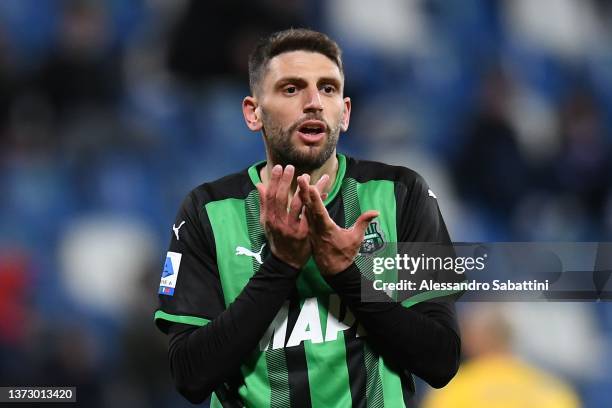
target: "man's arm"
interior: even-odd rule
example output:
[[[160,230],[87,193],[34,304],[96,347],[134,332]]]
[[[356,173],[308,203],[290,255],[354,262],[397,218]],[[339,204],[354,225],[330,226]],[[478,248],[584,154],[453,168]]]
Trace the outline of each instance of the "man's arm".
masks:
[[[457,373],[460,355],[460,342],[453,303],[439,301],[418,304],[409,309],[391,300],[383,293],[376,291],[377,302],[361,302],[361,287],[372,287],[372,283],[364,279],[354,262],[368,224],[378,213],[372,210],[360,215],[351,228],[345,229],[340,227],[331,219],[317,191],[308,187],[308,177],[298,177],[302,200],[307,209],[306,213],[311,227],[310,234],[315,260],[323,276],[344,301],[367,331],[367,341],[384,357],[393,364],[414,373],[435,387],[443,387]],[[444,243],[449,238],[444,226],[425,227],[430,217],[436,217],[436,225],[440,213],[430,205],[424,205],[420,196],[416,206],[421,211],[410,214],[417,226],[405,228],[408,232],[414,232],[410,238],[416,241],[436,241],[445,235]],[[416,195],[423,195],[423,191],[412,191]],[[403,239],[408,235],[403,233],[399,236]],[[426,188],[424,197],[428,197]]]
[[[328,283],[340,296],[366,330],[367,334],[365,338],[380,355],[393,364],[414,373],[432,386],[438,388],[447,384],[457,372],[460,358],[460,340],[456,331],[455,312],[452,304],[443,302],[424,302],[407,308],[389,298],[382,292],[375,291],[376,301],[361,302],[361,287],[372,287],[372,283],[363,277],[354,263],[345,270],[339,273],[325,278]]]
[[[294,268],[272,255],[265,260],[257,272],[230,306],[218,316],[206,325],[198,328],[181,324],[173,324],[169,330],[170,335],[169,354],[171,370],[176,386],[180,393],[193,403],[202,402],[222,383],[239,370],[240,366],[254,350],[285,300],[294,288],[299,269]]]
[[[278,164],[272,171],[272,177],[267,187],[257,185],[260,201],[260,221],[264,228],[271,253],[231,305],[217,315],[205,326],[196,328],[181,324],[174,324],[167,329],[170,334],[169,354],[171,369],[177,388],[186,398],[195,403],[203,401],[219,386],[238,370],[255,348],[277,313],[294,288],[300,269],[310,257],[311,251],[308,239],[308,227],[306,217],[301,217],[303,206],[298,192],[296,192],[287,211],[289,189],[294,175],[294,167],[289,165],[284,169]],[[329,178],[323,178],[313,187],[318,193],[325,189]],[[213,261],[206,258],[196,269],[211,269]],[[183,246],[182,251],[190,250]]]

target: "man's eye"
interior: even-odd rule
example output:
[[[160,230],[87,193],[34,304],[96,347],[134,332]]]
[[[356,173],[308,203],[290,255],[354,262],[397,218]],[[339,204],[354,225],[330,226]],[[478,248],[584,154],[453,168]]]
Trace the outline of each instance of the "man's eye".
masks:
[[[288,94],[292,94],[296,93],[297,89],[295,86],[289,86],[285,88],[285,92]]]
[[[330,94],[334,92],[335,91],[335,87],[331,85],[326,85],[323,87],[323,91],[328,94]]]

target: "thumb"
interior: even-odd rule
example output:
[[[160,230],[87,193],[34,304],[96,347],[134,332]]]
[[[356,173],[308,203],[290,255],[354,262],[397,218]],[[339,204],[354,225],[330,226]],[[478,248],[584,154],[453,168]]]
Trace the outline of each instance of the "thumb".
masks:
[[[359,237],[363,237],[366,230],[370,222],[378,216],[380,212],[373,210],[369,210],[359,216],[352,228],[355,230]]]

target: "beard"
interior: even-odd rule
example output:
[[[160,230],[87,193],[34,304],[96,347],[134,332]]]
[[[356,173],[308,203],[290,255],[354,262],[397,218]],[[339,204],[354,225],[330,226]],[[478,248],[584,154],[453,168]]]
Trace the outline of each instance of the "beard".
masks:
[[[296,174],[309,173],[321,167],[331,156],[335,151],[339,136],[340,130],[340,117],[334,126],[330,126],[323,118],[316,115],[310,115],[301,119],[284,130],[280,124],[262,110],[263,132],[270,160],[275,164],[279,164],[284,167],[289,164],[293,165],[296,169]],[[326,137],[322,145],[314,146],[303,146],[299,149],[292,141],[292,136],[299,127],[307,120],[318,120],[326,123]]]

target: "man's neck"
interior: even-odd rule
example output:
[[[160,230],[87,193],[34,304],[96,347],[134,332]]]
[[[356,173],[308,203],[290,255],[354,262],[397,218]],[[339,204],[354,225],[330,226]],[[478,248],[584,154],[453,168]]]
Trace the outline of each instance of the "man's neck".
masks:
[[[313,186],[324,174],[328,174],[330,180],[325,191],[327,194],[332,188],[335,183],[335,181],[338,171],[338,160],[335,151],[326,162],[320,167],[310,172],[309,171],[310,178],[310,182]],[[271,171],[275,164],[269,158],[266,164],[260,171],[260,178],[265,186],[267,185],[271,177]],[[296,172],[290,190],[290,196],[293,196],[297,188],[297,177],[305,173],[298,168],[296,168]]]

